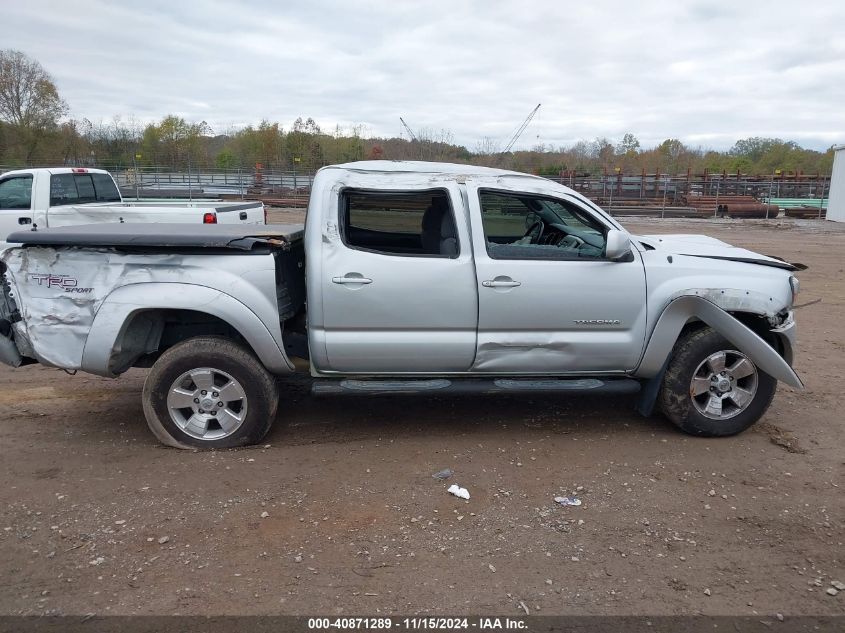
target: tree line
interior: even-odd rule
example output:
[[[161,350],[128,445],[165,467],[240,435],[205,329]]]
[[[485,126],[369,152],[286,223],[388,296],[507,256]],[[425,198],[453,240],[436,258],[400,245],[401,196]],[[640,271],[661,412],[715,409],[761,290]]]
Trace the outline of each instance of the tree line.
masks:
[[[779,171],[783,173],[830,174],[834,151],[821,152],[804,148],[789,140],[756,137],[738,140],[730,150],[722,151],[689,146],[677,139],[667,139],[655,147],[644,148],[631,132],[616,141],[606,138],[579,141],[569,146],[536,145],[529,150],[502,153],[494,139],[480,140],[472,150],[455,143],[451,131],[420,129],[410,138],[381,138],[369,136],[363,127],[324,129],[312,118],[299,118],[288,128],[267,119],[255,126],[219,132],[212,130],[205,121],[192,122],[171,114],[156,122],[143,124],[133,119],[92,122],[68,117],[69,109],[46,70],[37,61],[18,51],[0,51],[0,164],[9,167],[31,165],[71,165],[112,167],[155,166],[181,170],[187,168],[252,169],[259,165],[266,169],[314,171],[327,164],[372,159],[447,161],[501,167],[545,175],[572,173],[577,175],[656,173],[676,174],[705,171],[767,175]]]

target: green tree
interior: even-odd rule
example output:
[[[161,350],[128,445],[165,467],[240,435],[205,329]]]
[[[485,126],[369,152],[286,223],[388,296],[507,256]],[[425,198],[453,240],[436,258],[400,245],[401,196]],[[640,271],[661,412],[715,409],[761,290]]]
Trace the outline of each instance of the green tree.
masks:
[[[601,168],[606,171],[610,169],[615,155],[615,150],[613,145],[607,138],[601,137],[595,139],[590,146],[590,152],[596,161],[597,160]]]
[[[639,140],[631,133],[626,133],[623,138],[617,146],[616,150],[618,154],[633,157],[639,152],[640,146]]]
[[[39,144],[46,134],[55,129],[59,121],[68,111],[67,105],[60,97],[54,81],[39,62],[16,50],[2,50],[0,54],[0,119],[16,129],[19,140],[25,148],[26,160],[30,161]]]
[[[683,159],[689,151],[679,139],[665,139],[657,148],[657,152],[661,160],[661,166],[665,169],[667,173],[677,173],[680,168],[687,166],[683,164]]]
[[[144,130],[141,140],[142,153],[147,161],[153,164],[166,164],[175,169],[189,162],[196,165],[207,164],[206,141],[211,129],[205,121],[198,123],[188,123],[183,118],[168,114],[159,124],[149,124]]]
[[[219,169],[235,169],[238,165],[238,161],[234,154],[230,149],[226,148],[219,152],[215,158],[215,166]]]

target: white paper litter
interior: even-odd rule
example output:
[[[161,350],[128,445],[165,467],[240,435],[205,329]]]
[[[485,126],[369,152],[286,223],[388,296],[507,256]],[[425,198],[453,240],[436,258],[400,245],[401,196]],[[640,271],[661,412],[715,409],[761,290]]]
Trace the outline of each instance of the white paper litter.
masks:
[[[553,498],[555,502],[561,505],[568,506],[581,506],[581,500],[577,498],[573,497],[564,497],[561,496]]]
[[[467,489],[461,487],[456,484],[452,484],[446,491],[455,496],[466,500],[470,500],[470,494]]]

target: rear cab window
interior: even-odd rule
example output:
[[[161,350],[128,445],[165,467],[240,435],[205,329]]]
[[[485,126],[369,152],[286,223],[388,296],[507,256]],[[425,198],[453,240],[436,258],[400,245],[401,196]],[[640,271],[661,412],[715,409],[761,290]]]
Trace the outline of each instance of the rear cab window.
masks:
[[[31,210],[33,177],[30,175],[23,175],[21,176],[13,176],[0,180],[0,210]]]
[[[106,174],[98,173],[69,173],[52,175],[50,182],[50,206],[57,206],[98,202],[121,202],[120,195],[111,177]]]
[[[370,191],[347,189],[341,193],[340,206],[340,224],[343,243],[350,248],[384,254],[410,256],[455,258],[460,253],[453,208],[447,191],[438,189],[420,191],[396,192]]]
[[[121,202],[122,200],[118,189],[110,175],[101,173],[93,173],[91,176],[96,194],[97,202]]]

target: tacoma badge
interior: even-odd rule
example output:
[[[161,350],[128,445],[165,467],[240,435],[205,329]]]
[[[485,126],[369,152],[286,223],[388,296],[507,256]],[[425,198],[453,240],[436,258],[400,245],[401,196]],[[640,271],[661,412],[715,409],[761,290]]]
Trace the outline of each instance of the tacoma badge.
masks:
[[[573,323],[580,325],[617,325],[621,324],[621,321],[617,319],[576,319]]]

